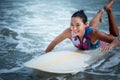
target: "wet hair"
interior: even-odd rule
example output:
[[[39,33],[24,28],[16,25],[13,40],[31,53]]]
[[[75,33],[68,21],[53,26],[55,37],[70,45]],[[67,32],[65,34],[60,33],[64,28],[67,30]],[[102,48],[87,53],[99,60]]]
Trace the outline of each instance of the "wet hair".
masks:
[[[85,15],[84,10],[80,10],[76,12],[71,16],[71,18],[75,17],[79,17],[82,18],[83,23],[85,24],[88,20],[86,14]]]

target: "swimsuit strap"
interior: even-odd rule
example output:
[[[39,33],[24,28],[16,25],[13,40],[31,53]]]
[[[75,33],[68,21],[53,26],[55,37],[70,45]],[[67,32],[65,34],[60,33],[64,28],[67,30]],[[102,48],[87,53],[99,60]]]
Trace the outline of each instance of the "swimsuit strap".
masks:
[[[84,37],[88,36],[93,30],[93,28],[91,27],[87,27],[85,31]]]

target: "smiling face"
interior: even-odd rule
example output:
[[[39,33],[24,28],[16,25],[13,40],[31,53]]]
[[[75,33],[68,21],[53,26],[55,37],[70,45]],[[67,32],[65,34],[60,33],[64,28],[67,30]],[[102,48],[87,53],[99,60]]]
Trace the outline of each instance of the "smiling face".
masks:
[[[82,18],[78,17],[72,17],[71,19],[71,23],[70,27],[73,32],[77,35],[79,36],[83,36],[85,31],[85,29],[88,25],[87,26],[87,22],[85,23],[84,24]]]

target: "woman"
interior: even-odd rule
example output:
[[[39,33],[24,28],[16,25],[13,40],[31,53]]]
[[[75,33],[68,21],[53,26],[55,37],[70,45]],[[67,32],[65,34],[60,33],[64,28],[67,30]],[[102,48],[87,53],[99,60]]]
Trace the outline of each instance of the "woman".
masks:
[[[87,21],[87,17],[84,12],[83,10],[78,11],[73,14],[71,18],[71,24],[69,28],[68,28],[59,35],[50,43],[45,52],[49,52],[50,51],[59,43],[65,39],[68,38],[72,41],[75,46],[76,47],[80,49],[86,50],[95,49],[101,46],[100,44],[102,40],[103,41],[107,43],[110,43],[106,46],[102,47],[102,50],[105,51],[109,50],[113,48],[119,44],[119,40],[115,39],[115,37],[119,35],[119,32],[115,19],[111,8],[113,3],[114,3],[114,0],[110,0],[108,4],[104,7],[104,9],[101,9],[94,17],[91,21],[89,27]],[[109,28],[110,34],[106,34],[97,30],[96,28],[97,28],[102,19],[102,15],[104,11],[105,8],[106,11],[108,15],[109,24]]]

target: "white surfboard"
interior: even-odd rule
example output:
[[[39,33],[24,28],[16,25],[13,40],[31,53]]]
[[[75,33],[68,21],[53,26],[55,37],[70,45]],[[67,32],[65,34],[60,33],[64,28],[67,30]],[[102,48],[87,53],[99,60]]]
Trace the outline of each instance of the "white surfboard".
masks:
[[[40,70],[48,72],[57,73],[76,73],[80,71],[85,69],[85,68],[89,66],[93,63],[97,61],[99,59],[105,54],[103,53],[98,49],[94,49],[96,50],[81,51],[79,50],[75,50],[71,51],[73,50],[69,51],[71,50],[56,51],[47,53],[40,56],[27,62],[24,64],[25,66],[26,67]]]

